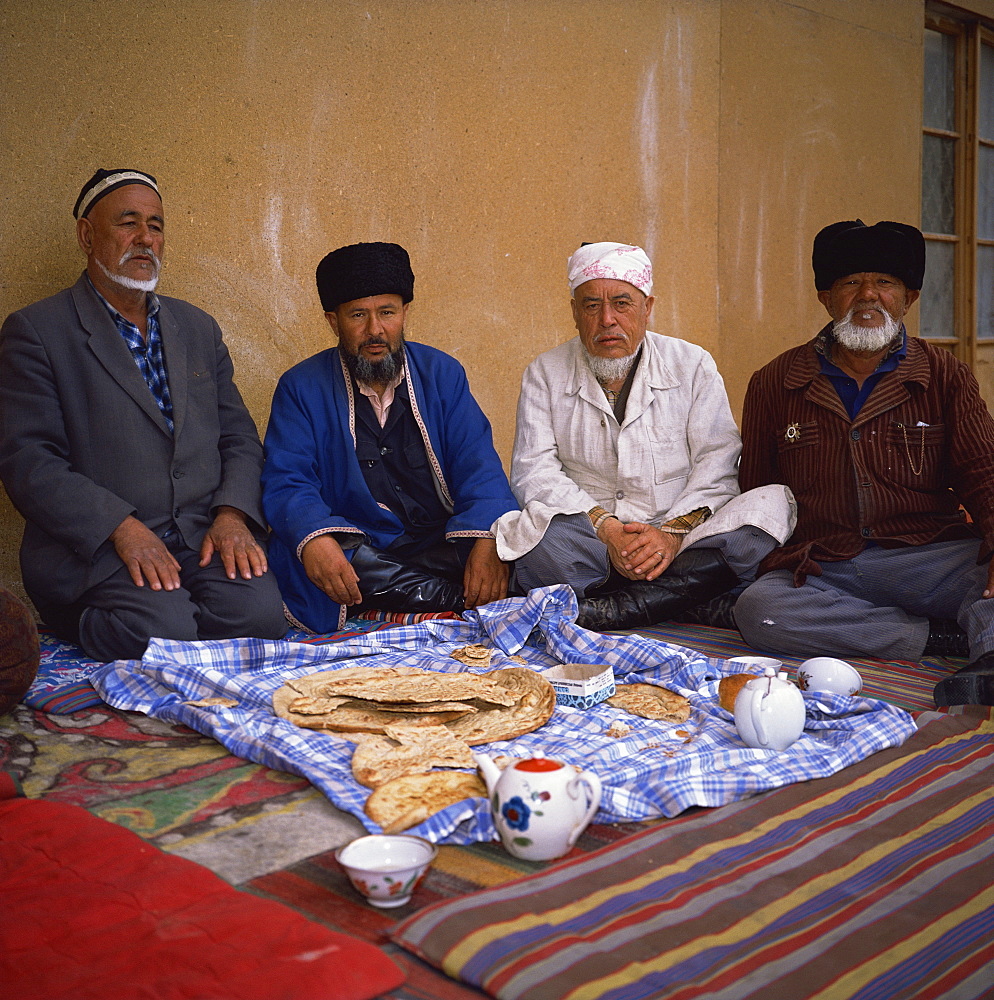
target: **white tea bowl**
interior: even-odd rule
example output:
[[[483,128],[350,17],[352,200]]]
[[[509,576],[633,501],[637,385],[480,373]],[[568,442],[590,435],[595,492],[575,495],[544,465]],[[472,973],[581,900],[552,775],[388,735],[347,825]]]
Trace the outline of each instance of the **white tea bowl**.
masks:
[[[775,673],[780,671],[783,667],[782,661],[771,657],[754,655],[744,655],[731,658],[727,662],[732,668],[732,672],[747,672],[762,675],[767,666],[772,667]]]
[[[862,677],[849,663],[833,657],[819,656],[804,661],[797,669],[798,686],[805,691],[823,691],[837,694],[855,696],[862,689]]]
[[[383,908],[401,907],[410,900],[413,890],[430,866],[437,853],[437,846],[422,838],[410,835],[385,835],[381,834],[361,837],[335,850],[335,858],[344,869],[353,885],[372,905]]]

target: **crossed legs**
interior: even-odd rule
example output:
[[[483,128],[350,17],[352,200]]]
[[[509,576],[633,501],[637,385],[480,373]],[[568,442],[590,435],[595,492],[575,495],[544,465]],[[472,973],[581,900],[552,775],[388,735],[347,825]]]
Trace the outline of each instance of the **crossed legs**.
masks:
[[[987,577],[987,565],[977,565],[980,542],[966,540],[911,547],[866,549],[852,560],[821,564],[822,576],[809,576],[801,587],[794,587],[791,571],[775,571],[761,576],[740,595],[734,610],[735,620],[747,642],[759,650],[794,656],[813,656],[829,652],[841,656],[871,656],[886,660],[920,660],[929,634],[929,618],[956,619],[970,638],[970,660],[994,649],[994,599],[981,598]]]

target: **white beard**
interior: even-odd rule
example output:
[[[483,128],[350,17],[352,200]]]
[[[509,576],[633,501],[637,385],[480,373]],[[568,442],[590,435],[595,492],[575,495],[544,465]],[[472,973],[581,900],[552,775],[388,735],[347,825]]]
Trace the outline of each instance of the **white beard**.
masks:
[[[884,349],[897,338],[901,328],[901,323],[881,307],[872,307],[872,309],[852,307],[844,317],[833,324],[833,335],[836,341],[847,349],[856,352],[876,353]],[[885,322],[881,327],[861,327],[852,322],[853,315],[857,312],[873,311],[875,309],[883,315]]]
[[[98,266],[108,279],[125,288],[146,292],[153,292],[157,285],[162,262],[149,251],[143,251],[152,256],[154,271],[153,275],[147,279],[136,279],[110,271],[101,261],[97,261]],[[120,267],[132,254],[126,253],[119,262]]]
[[[584,346],[584,354],[587,366],[598,380],[604,382],[626,378],[634,363],[637,355],[637,351],[630,355],[618,358],[612,357],[603,357],[590,354]]]

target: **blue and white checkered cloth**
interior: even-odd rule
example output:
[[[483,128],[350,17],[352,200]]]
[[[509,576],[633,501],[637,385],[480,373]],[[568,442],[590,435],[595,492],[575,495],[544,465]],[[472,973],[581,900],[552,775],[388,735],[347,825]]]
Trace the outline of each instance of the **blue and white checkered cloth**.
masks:
[[[783,752],[748,749],[738,737],[731,715],[718,706],[719,665],[697,652],[639,636],[598,634],[576,626],[577,600],[568,586],[535,589],[527,598],[510,598],[465,613],[466,620],[437,620],[375,632],[330,645],[248,639],[191,643],[154,639],[141,661],[118,661],[99,667],[91,680],[103,699],[116,708],[139,712],[213,736],[234,755],[307,778],[340,808],[357,816],[370,831],[380,831],[362,810],[370,791],[353,780],[350,763],[354,744],[329,733],[301,729],[272,713],[272,694],[288,679],[359,663],[375,666],[409,665],[446,672],[485,672],[452,659],[448,653],[469,643],[486,642],[496,647],[490,670],[515,665],[506,658],[517,653],[540,673],[559,662],[610,664],[618,683],[658,683],[689,698],[693,712],[688,723],[671,724],[643,719],[602,704],[584,711],[558,706],[548,724],[525,736],[473,749],[493,754],[552,757],[595,771],[604,786],[597,822],[631,821],[674,816],[692,806],[719,806],[767,789],[831,774],[883,748],[900,745],[916,728],[908,713],[880,701],[805,693],[807,724],[801,739]],[[465,843],[497,839],[487,800],[481,797],[451,806],[410,831],[436,842]],[[236,700],[235,708],[195,707],[184,702],[219,696]],[[632,730],[621,739],[605,735],[614,720],[624,721]]]

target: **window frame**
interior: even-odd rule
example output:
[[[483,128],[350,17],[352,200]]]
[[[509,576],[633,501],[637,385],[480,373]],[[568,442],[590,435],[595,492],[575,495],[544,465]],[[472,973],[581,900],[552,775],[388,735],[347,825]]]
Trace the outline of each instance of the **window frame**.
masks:
[[[955,37],[954,82],[954,132],[928,127],[922,121],[922,137],[930,135],[954,140],[954,235],[923,231],[927,243],[950,243],[954,244],[953,328],[951,336],[926,338],[928,342],[948,349],[957,357],[972,367],[976,364],[979,344],[992,345],[994,340],[978,341],[978,246],[994,246],[994,239],[981,239],[978,234],[979,150],[981,145],[994,148],[994,140],[979,138],[979,94],[981,45],[994,43],[994,32],[977,19],[960,19],[936,10],[926,10],[924,28]]]

